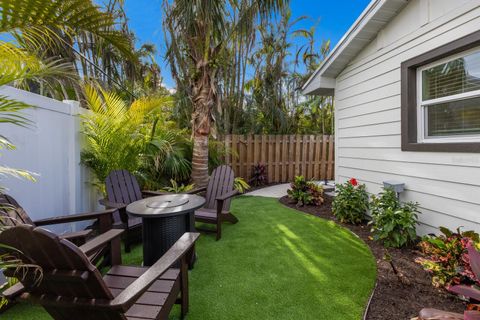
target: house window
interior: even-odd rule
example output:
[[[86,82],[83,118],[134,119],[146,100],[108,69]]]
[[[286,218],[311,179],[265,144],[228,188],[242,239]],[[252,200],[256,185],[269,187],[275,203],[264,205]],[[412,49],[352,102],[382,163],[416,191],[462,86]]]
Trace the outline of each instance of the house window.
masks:
[[[422,141],[437,142],[480,140],[480,49],[473,50],[417,69],[419,90],[417,90],[419,110],[419,122]]]
[[[402,92],[402,150],[407,151],[475,152],[480,152],[480,31],[467,36],[402,63]]]

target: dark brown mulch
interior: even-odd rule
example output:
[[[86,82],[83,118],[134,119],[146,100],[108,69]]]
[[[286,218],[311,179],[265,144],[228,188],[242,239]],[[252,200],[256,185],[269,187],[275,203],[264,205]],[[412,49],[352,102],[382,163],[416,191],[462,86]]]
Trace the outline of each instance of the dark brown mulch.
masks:
[[[430,275],[419,266],[414,260],[423,254],[414,248],[396,249],[389,249],[388,251],[399,274],[404,275],[399,277],[394,272],[390,263],[384,260],[385,250],[381,243],[370,240],[370,229],[366,223],[358,226],[340,223],[331,213],[332,197],[325,196],[325,203],[321,206],[308,206],[298,207],[286,196],[279,200],[284,205],[325,219],[332,220],[349,229],[360,237],[370,248],[377,261],[377,284],[366,319],[371,320],[400,319],[410,319],[418,315],[418,311],[425,307],[435,308],[462,313],[465,307],[464,303],[455,296],[443,290],[434,288],[431,283]]]

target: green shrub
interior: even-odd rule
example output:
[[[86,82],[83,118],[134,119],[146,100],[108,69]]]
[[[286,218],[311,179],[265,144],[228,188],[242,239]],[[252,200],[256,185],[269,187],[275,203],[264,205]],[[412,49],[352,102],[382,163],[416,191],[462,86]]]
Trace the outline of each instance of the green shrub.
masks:
[[[372,220],[369,224],[372,224],[372,230],[374,240],[378,241],[382,241],[385,247],[394,247],[399,248],[413,242],[416,238],[416,228],[418,217],[418,204],[413,202],[402,203],[398,200],[394,189],[387,188],[378,197],[373,195],[370,205]]]
[[[287,192],[289,198],[297,202],[297,206],[309,205],[311,204],[319,206],[324,202],[323,195],[323,186],[317,184],[311,181],[307,181],[303,176],[296,176],[294,181],[291,185],[291,189],[288,189]]]
[[[475,278],[470,265],[470,260],[466,257],[467,251],[467,245],[470,243],[479,248],[479,234],[473,231],[466,231],[462,232],[459,227],[455,232],[443,227],[440,227],[441,234],[437,236],[425,236],[419,244],[419,247],[426,257],[417,258],[415,261],[423,266],[422,267],[432,275],[432,284],[437,287],[448,287],[459,284],[470,284],[475,282]]]
[[[369,200],[368,202],[369,197],[364,184],[358,184],[356,179],[352,178],[347,182],[343,184],[336,184],[336,195],[332,204],[332,212],[334,215],[340,222],[356,224],[360,223],[364,220],[366,212],[368,208]]]

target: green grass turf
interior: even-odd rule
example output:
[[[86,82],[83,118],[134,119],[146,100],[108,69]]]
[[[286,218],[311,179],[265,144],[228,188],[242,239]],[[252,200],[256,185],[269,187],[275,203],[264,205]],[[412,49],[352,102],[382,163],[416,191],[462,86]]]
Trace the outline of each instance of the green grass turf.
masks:
[[[374,258],[366,245],[353,234],[332,222],[296,212],[283,206],[275,199],[244,196],[236,199],[232,205],[232,211],[241,221],[235,225],[224,224],[222,239],[216,243],[214,235],[202,235],[197,244],[198,261],[190,275],[190,309],[187,319],[327,319],[360,319],[375,281],[376,269]],[[50,319],[40,306],[23,303],[14,307],[0,317],[13,320],[22,319]],[[142,255],[140,245],[124,257],[124,264],[140,264]],[[172,312],[171,319],[178,319],[178,307]]]

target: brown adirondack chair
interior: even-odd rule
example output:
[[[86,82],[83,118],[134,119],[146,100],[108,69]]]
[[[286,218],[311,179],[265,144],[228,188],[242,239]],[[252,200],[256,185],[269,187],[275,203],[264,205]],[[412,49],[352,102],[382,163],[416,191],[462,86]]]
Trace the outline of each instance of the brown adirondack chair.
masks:
[[[195,221],[209,224],[213,224],[216,226],[215,231],[217,241],[221,238],[221,224],[226,221],[234,224],[238,222],[238,220],[230,211],[231,198],[240,193],[234,189],[234,173],[231,167],[226,165],[222,165],[214,169],[210,177],[207,187],[197,189],[189,192],[190,193],[196,193],[205,192],[206,203],[204,207],[195,211]],[[212,230],[206,229],[198,229],[202,231],[209,232]]]
[[[41,304],[55,320],[73,320],[96,319],[113,320],[128,319],[132,320],[147,319],[167,319],[171,309],[175,303],[181,303],[182,318],[188,312],[188,273],[185,255],[192,247],[199,235],[195,233],[186,233],[150,268],[115,265],[103,277],[95,266],[87,259],[86,255],[92,246],[87,247],[90,242],[80,248],[44,229],[21,225],[6,230],[0,234],[0,242],[21,252],[8,248],[0,248],[0,252],[7,253],[19,258],[25,263],[39,265],[43,271],[43,276],[40,281],[33,271],[18,275],[19,285],[24,287],[27,293],[22,296]],[[93,240],[99,245],[105,241],[106,233]],[[9,277],[16,276],[15,270],[8,269],[3,272]],[[171,267],[180,260],[180,269]],[[119,235],[123,230],[109,230]],[[10,289],[4,294],[8,297]],[[120,254],[115,261],[119,262]]]
[[[130,253],[131,244],[141,239],[141,233],[142,219],[138,217],[132,217],[127,214],[126,210],[126,206],[133,202],[140,200],[147,197],[155,196],[164,194],[164,193],[152,191],[142,191],[135,176],[126,170],[115,170],[110,173],[106,179],[105,184],[106,188],[107,198],[100,201],[100,203],[106,206],[106,208],[115,208],[119,210],[120,216],[114,222],[114,228],[121,228],[125,230],[124,239],[125,251]]]
[[[112,209],[101,211],[68,215],[55,217],[33,221],[26,212],[12,196],[5,194],[0,194],[0,226],[13,226],[21,224],[27,224],[35,226],[44,226],[67,223],[92,220],[97,220],[99,234],[105,232],[111,229],[116,209]],[[92,236],[93,229],[87,229],[79,231],[64,234],[60,237],[67,239],[80,245],[85,243],[88,238]]]

